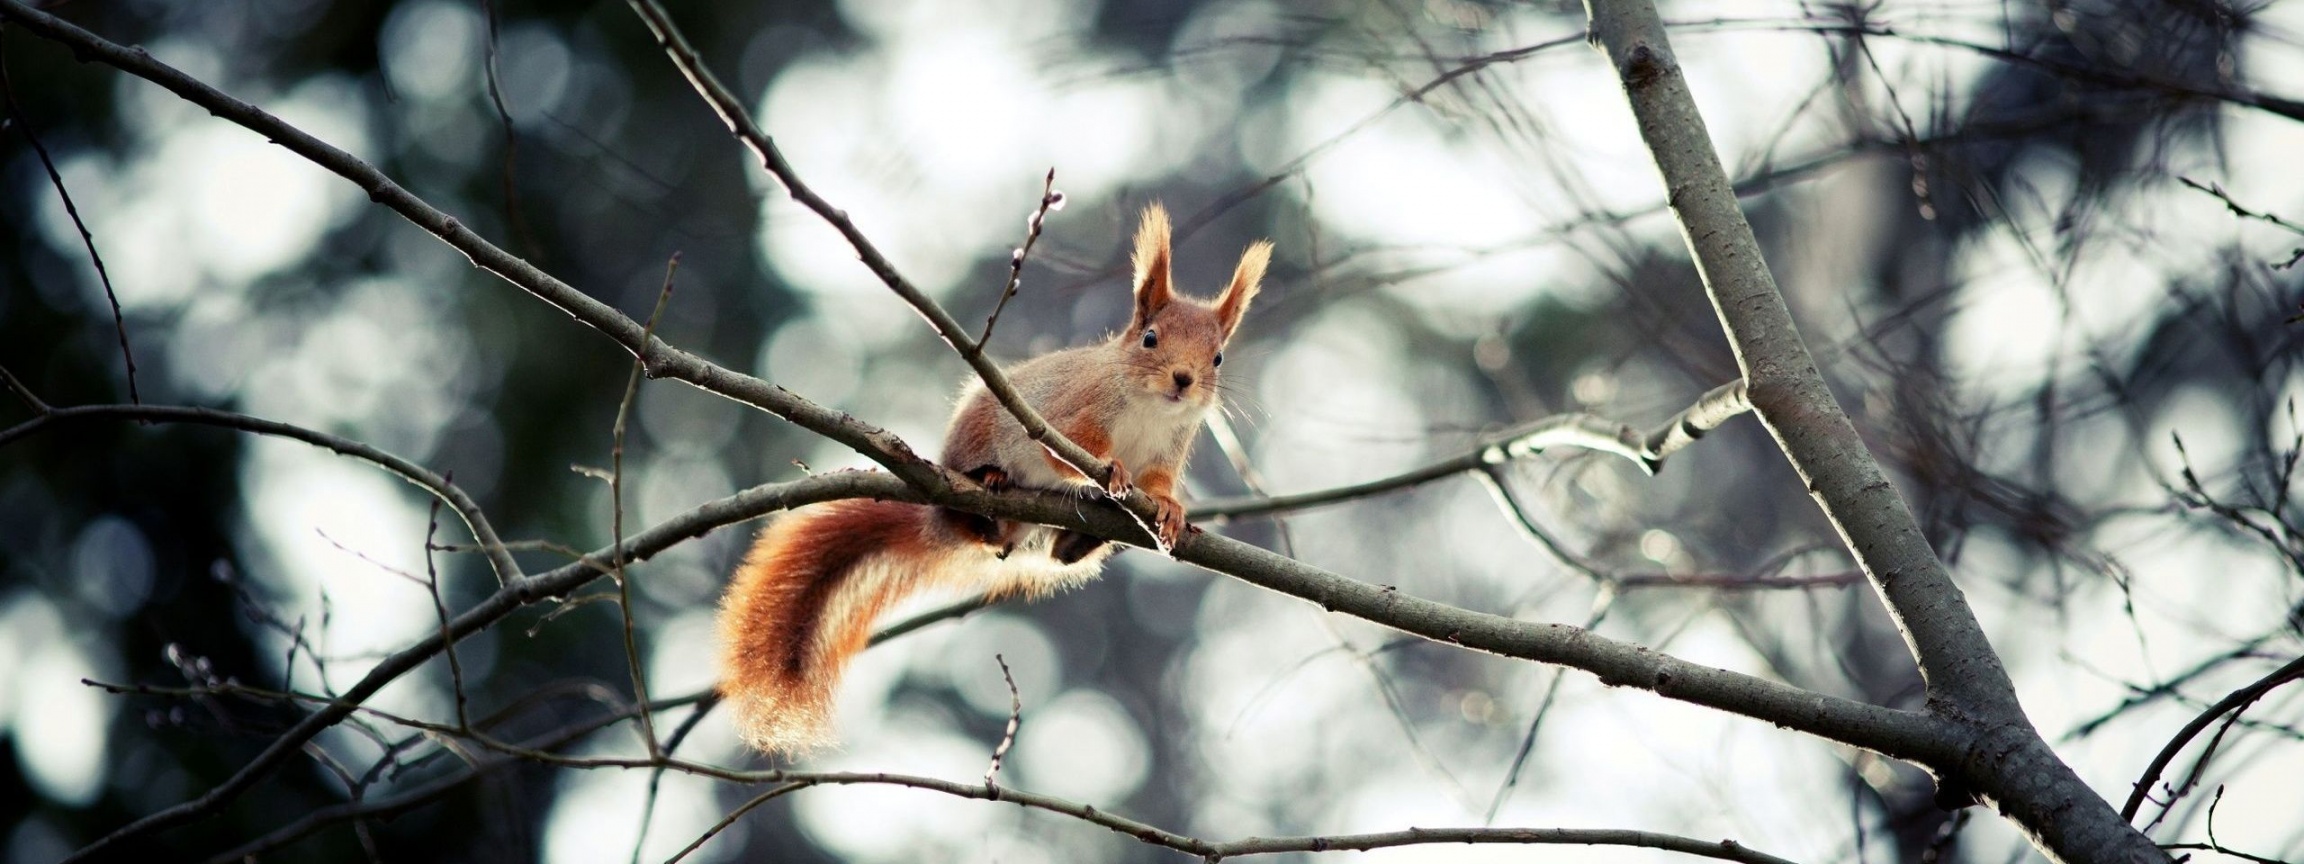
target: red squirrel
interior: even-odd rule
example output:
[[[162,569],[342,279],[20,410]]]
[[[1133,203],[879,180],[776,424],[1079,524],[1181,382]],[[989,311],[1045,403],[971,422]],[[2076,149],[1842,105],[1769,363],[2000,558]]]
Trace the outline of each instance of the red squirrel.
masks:
[[[876,615],[909,595],[937,586],[991,595],[1041,595],[1092,579],[1113,550],[1102,539],[1030,523],[1016,523],[934,506],[854,498],[805,507],[767,524],[734,575],[719,612],[724,697],[732,707],[742,740],[762,751],[796,755],[832,743],[831,710],[838,681],[850,658],[865,646]],[[1085,496],[1123,496],[1133,486],[1155,502],[1157,535],[1170,548],[1186,530],[1185,510],[1176,497],[1176,482],[1207,412],[1216,405],[1223,351],[1256,293],[1270,256],[1271,243],[1259,240],[1244,251],[1229,284],[1213,302],[1182,296],[1171,289],[1170,220],[1157,202],[1142,214],[1133,249],[1133,313],[1127,328],[1101,343],[1048,353],[1005,370],[1018,391],[1054,428],[1111,467],[1109,482],[1101,486],[1026,436],[1022,425],[977,382],[968,386],[946,431],[943,464],[994,490],[1021,487],[1075,490]]]

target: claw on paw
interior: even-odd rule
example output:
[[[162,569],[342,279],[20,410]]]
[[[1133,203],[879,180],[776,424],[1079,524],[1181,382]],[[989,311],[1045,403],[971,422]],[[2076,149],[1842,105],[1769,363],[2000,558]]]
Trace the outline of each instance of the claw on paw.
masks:
[[[1105,492],[1114,499],[1125,499],[1133,488],[1131,476],[1125,467],[1117,458],[1111,461],[1111,469],[1109,478],[1104,487]]]
[[[1153,501],[1155,507],[1156,525],[1159,540],[1163,549],[1173,549],[1181,539],[1188,527],[1187,516],[1184,508],[1176,498],[1164,496],[1154,496]]]

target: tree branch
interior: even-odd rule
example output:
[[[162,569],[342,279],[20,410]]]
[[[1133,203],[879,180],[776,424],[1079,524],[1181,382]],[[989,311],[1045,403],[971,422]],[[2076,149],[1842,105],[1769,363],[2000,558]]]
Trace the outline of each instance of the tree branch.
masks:
[[[1963,758],[1933,765],[1941,782],[1955,778],[1989,797],[2050,856],[2071,861],[2162,861],[2168,856],[2125,822],[2048,747],[2026,717],[2000,659],[1907,507],[1832,395],[1801,338],[1734,194],[1652,3],[1641,0],[1586,0],[1593,38],[1616,70],[1706,289],[1744,374],[1753,407],[1874,586],[1903,635],[1927,685],[1930,713],[1963,729]],[[1963,797],[1940,787],[1946,801]]]
[[[137,366],[130,347],[121,306],[106,266],[96,247],[92,233],[81,216],[49,152],[32,127],[30,120],[16,100],[11,79],[7,71],[5,45],[0,43],[0,100],[4,100],[7,114],[30,144],[57,194],[68,217],[77,230],[108,301],[115,322],[117,341],[123,356],[130,399],[132,404],[142,404],[136,378]]]
[[[651,706],[636,703],[544,733],[526,744],[509,744],[460,730],[363,709],[387,720],[437,735],[464,735],[501,757],[470,762],[467,766],[386,801],[354,801],[310,813],[259,838],[208,859],[213,864],[240,860],[282,847],[336,823],[406,813],[442,797],[463,784],[509,764],[544,758],[555,764],[584,769],[633,768],[669,769],[731,782],[774,784],[775,788],[742,804],[678,855],[684,857],[746,812],[776,797],[810,787],[834,785],[892,785],[993,802],[1002,802],[1067,816],[1125,834],[1146,843],[1198,855],[1207,860],[1296,852],[1356,851],[1430,844],[1606,845],[1652,848],[1751,864],[1791,864],[1783,859],[1729,840],[1707,841],[1667,834],[1624,829],[1418,828],[1370,834],[1257,838],[1212,843],[1077,802],[1000,786],[989,778],[982,785],[886,772],[801,772],[778,770],[747,772],[679,760],[663,752],[643,758],[562,757],[554,753],[589,734],[640,715],[645,710],[695,703],[700,711],[711,703],[710,693],[673,699]],[[275,697],[328,704],[341,703],[307,694],[282,693]],[[254,695],[240,685],[222,685],[222,691]],[[116,688],[136,692],[158,692],[151,688]]]
[[[1567,625],[1530,622],[1461,609],[1350,579],[1229,538],[1192,532],[1174,550],[1179,559],[1414,635],[1495,654],[1583,669],[1611,685],[1650,690],[1666,697],[1748,716],[1900,759],[1935,764],[1956,756],[1943,725],[1922,714],[1875,706],[1693,663]],[[72,860],[86,860],[116,843],[209,816],[279,766],[319,732],[351,715],[366,698],[456,642],[529,604],[570,593],[620,565],[647,559],[680,542],[768,512],[841,498],[863,497],[941,504],[1006,519],[1019,519],[1081,530],[1118,541],[1141,531],[1132,515],[1112,506],[1081,507],[1076,496],[1054,491],[963,489],[933,497],[891,475],[875,472],[836,472],[750,489],[700,506],[631,537],[621,548],[601,549],[553,570],[515,579],[423,639],[382,659],[358,683],[283,734],[227,781],[196,798],[138,820],[78,851]],[[68,417],[207,415],[221,412],[129,406],[93,406],[54,411]],[[246,418],[219,424],[240,428],[279,427],[284,436],[317,434]],[[58,425],[43,417],[0,434],[0,445],[42,427]],[[971,602],[930,614],[938,617],[972,608]]]
[[[564,595],[603,575],[613,564],[638,562],[715,528],[756,517],[770,511],[858,495],[859,490],[891,485],[908,496],[917,493],[886,474],[840,471],[785,483],[756,487],[699,507],[635,535],[621,549],[607,548],[545,573],[517,578],[453,619],[446,627],[379,661],[361,680],[323,708],[297,722],[227,780],[198,797],[141,818],[79,850],[68,861],[87,861],[120,842],[207,817],[249,789],[295,754],[313,737],[351,715],[361,703],[387,684],[418,667],[452,643],[489,626],[521,608],[549,597]],[[116,416],[130,416],[131,406],[101,406]]]
[[[371,198],[466,255],[473,264],[510,282],[615,341],[645,364],[650,377],[670,377],[769,412],[856,450],[909,482],[931,489],[944,489],[964,481],[918,456],[898,436],[807,400],[763,380],[714,364],[647,334],[641,324],[497,246],[402,187],[374,167],[248,103],[238,100],[152,57],[141,48],[124,47],[15,0],[0,0],[0,18],[23,25],[28,31],[71,48],[77,59],[103,63],[154,83],[221,118],[244,127],[359,186]]]
[[[1642,434],[1628,425],[1583,413],[1558,415],[1527,423],[1482,439],[1479,443],[1456,456],[1386,478],[1312,492],[1278,496],[1217,499],[1192,506],[1194,517],[1245,517],[1297,510],[1344,502],[1411,487],[1459,474],[1537,455],[1552,447],[1571,446],[1622,456],[1654,475],[1667,458],[1750,408],[1741,379],[1716,387],[1651,431]]]
[[[2121,816],[2127,820],[2133,820],[2154,783],[2176,755],[2216,719],[2228,713],[2236,713],[2282,685],[2304,678],[2304,657],[2299,657],[2257,680],[2234,691],[2192,719],[2156,754],[2132,788],[2130,795],[2121,809]]]
[[[197,407],[142,405],[98,405],[52,408],[42,405],[46,409],[31,419],[0,431],[0,449],[26,437],[63,426],[94,420],[132,420],[144,423],[181,423],[228,428],[268,436],[296,440],[374,464],[437,497],[458,513],[502,584],[516,583],[524,576],[476,501],[446,478],[398,456],[349,439],[257,417]]]
[[[983,351],[981,343],[968,335],[963,326],[937,303],[903,277],[845,213],[820,196],[800,178],[771,139],[751,118],[739,99],[718,80],[656,0],[629,0],[630,4],[684,76],[730,130],[788,190],[792,198],[820,216],[844,237],[877,278],[922,316],[980,377],[988,390],[1019,422],[1028,436],[1101,485],[1109,476],[1110,468],[1046,422]],[[1050,203],[1050,196],[1044,192],[1042,207]]]

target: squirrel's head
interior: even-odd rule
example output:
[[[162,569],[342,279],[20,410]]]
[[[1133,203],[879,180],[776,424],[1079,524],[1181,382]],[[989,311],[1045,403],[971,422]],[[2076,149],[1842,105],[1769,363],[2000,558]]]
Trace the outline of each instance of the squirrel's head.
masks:
[[[1270,241],[1257,240],[1244,251],[1226,288],[1213,300],[1205,301],[1175,293],[1171,280],[1170,222],[1164,208],[1156,201],[1145,208],[1134,243],[1133,264],[1134,311],[1128,328],[1119,335],[1115,344],[1132,375],[1146,390],[1177,405],[1204,409],[1216,403],[1224,349],[1258,290],[1271,253]]]

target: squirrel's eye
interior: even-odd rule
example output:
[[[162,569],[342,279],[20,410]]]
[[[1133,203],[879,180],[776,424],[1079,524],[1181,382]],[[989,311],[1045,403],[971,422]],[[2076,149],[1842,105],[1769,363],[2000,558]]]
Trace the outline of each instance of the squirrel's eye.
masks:
[[[1223,352],[1219,351],[1214,356],[1212,366],[1220,367],[1223,364],[1224,356]]]
[[[1147,328],[1144,333],[1141,342],[1142,347],[1148,349],[1156,347],[1158,340],[1156,329],[1152,328]]]

